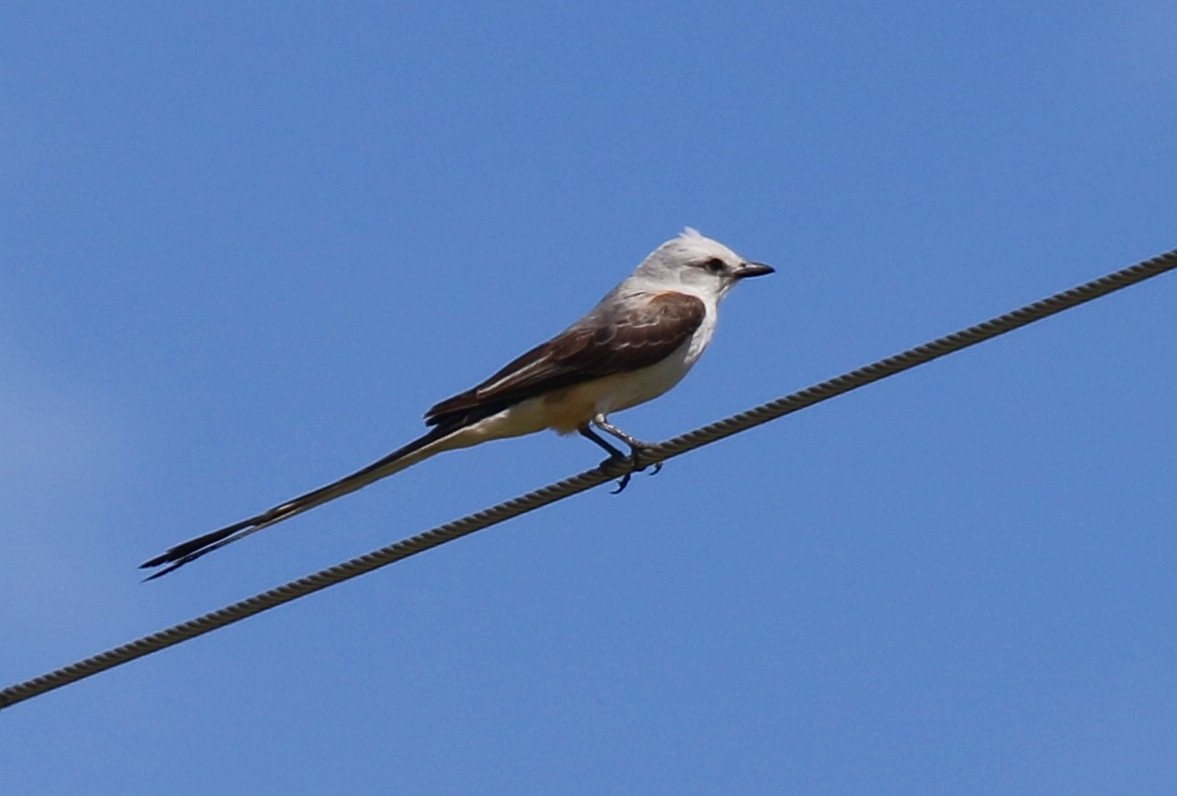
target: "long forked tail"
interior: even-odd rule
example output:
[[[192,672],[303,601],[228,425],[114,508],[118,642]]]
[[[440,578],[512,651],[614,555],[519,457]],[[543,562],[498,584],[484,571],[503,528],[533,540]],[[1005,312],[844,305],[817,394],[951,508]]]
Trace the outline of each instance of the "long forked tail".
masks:
[[[404,469],[446,449],[444,442],[459,429],[447,425],[433,428],[428,433],[377,461],[343,478],[271,508],[262,513],[178,544],[160,555],[141,564],[140,568],[166,567],[146,577],[144,581],[158,578],[206,554],[289,518],[359,489],[380,479]]]

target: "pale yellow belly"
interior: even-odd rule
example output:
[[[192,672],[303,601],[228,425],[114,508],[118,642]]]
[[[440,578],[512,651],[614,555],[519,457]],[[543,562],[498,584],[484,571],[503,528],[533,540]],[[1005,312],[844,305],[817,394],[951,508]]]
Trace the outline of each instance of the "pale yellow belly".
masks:
[[[618,405],[615,399],[624,393],[624,379],[633,377],[627,375],[609,377],[553,392],[540,399],[543,405],[541,412],[544,418],[544,427],[552,429],[562,434],[570,433],[587,424],[600,412],[619,411],[640,402],[640,400],[627,400]]]

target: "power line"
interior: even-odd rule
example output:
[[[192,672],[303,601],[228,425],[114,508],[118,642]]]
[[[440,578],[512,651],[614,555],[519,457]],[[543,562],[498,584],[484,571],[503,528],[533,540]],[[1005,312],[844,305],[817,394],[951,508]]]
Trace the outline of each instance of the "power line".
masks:
[[[631,469],[628,465],[608,463],[395,543],[391,545],[251,597],[0,691],[0,710],[7,707],[217,629],[480,530],[609,482]],[[702,427],[653,446],[641,456],[640,467],[660,462],[987,340],[1176,268],[1177,249],[986,321]]]

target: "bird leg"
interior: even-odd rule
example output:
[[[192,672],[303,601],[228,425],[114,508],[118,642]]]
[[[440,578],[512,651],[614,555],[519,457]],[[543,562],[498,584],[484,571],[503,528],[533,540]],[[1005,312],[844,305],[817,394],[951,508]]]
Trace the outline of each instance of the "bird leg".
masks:
[[[625,454],[596,433],[590,426],[586,424],[578,429],[579,433],[583,436],[596,444],[609,453],[610,459],[619,460],[628,460]]]
[[[625,457],[635,470],[644,470],[647,466],[639,466],[639,456],[654,446],[637,439],[608,422],[606,417],[602,412],[593,418],[592,423],[602,430],[620,440],[630,447],[630,456]],[[611,451],[611,458],[617,458],[620,452],[592,431],[590,427],[586,426],[581,433]],[[632,471],[622,477],[614,494],[621,493],[629,483]],[[658,474],[662,467],[662,462],[655,462],[650,475]]]
[[[578,429],[579,433],[587,439],[593,442],[609,453],[609,457],[602,465],[613,463],[628,465],[632,468],[633,461],[631,456],[627,456],[621,451],[612,445],[593,430],[587,423]],[[612,492],[616,495],[627,486],[631,478],[632,471],[628,471],[620,478],[618,488]]]

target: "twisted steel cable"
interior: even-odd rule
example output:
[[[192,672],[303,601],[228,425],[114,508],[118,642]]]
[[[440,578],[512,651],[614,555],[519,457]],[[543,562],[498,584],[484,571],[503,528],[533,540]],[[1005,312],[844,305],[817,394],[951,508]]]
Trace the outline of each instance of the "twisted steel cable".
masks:
[[[611,481],[635,467],[608,461],[599,466],[332,567],[320,571],[29,680],[8,687],[0,691],[0,710],[34,697],[193,638],[542,507]],[[1177,268],[1176,249],[1005,314],[699,428],[645,449],[635,469],[655,464],[987,340]]]

